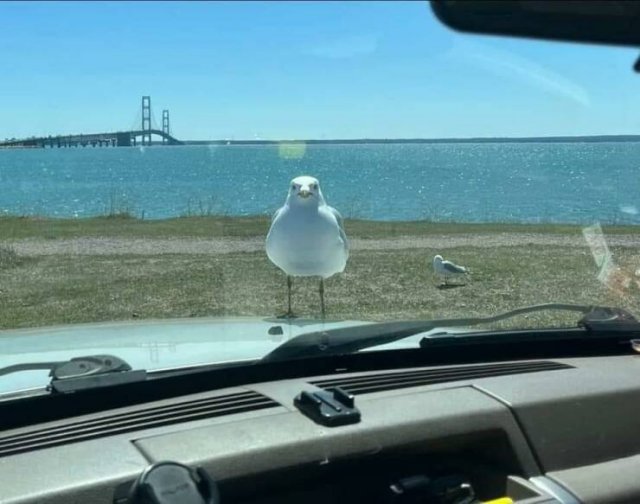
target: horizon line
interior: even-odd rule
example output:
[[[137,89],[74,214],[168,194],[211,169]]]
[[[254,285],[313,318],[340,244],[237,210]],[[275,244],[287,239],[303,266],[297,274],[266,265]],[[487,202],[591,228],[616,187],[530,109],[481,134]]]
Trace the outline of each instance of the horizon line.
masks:
[[[224,139],[202,140],[180,140],[184,144],[218,144],[223,145],[246,144],[328,144],[351,143],[436,143],[511,142],[560,142],[583,141],[640,141],[640,134],[599,134],[597,135],[564,135],[542,136],[510,137],[503,136],[483,137],[415,138],[347,138],[325,139],[280,139],[276,140],[264,139]]]

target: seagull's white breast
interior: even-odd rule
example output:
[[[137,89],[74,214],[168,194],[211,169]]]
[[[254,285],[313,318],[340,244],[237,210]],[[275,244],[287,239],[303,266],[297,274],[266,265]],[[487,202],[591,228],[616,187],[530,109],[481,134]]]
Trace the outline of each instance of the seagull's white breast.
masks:
[[[327,278],[344,270],[348,257],[348,246],[344,239],[338,222],[328,206],[324,205],[316,207],[305,208],[285,206],[278,213],[273,221],[266,240],[266,251],[270,260],[287,274],[295,276],[319,276]]]

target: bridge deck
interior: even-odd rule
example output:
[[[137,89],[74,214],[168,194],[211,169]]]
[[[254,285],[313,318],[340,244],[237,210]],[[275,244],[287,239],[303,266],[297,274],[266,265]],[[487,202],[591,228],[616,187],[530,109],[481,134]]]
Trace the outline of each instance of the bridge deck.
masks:
[[[174,137],[160,130],[152,129],[150,130],[139,130],[99,133],[51,136],[43,137],[34,137],[26,139],[15,139],[0,141],[0,148],[25,147],[57,147],[77,145],[101,145],[126,146],[135,145],[135,141],[136,137],[141,137],[145,135],[155,135],[160,136],[168,145],[179,145],[183,143]]]

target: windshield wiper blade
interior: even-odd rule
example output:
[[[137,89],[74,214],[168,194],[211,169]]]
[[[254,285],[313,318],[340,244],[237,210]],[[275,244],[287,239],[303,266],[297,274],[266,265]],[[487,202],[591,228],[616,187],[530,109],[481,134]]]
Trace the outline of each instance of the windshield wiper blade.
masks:
[[[110,355],[93,355],[74,358],[64,361],[23,363],[0,368],[0,376],[26,371],[37,370],[49,370],[50,382],[48,387],[51,391],[62,393],[75,392],[81,390],[141,381],[146,379],[146,370],[133,370],[130,365],[118,357]]]
[[[262,358],[260,362],[268,362],[302,358],[353,353],[367,348],[390,343],[438,328],[453,327],[467,327],[497,322],[525,314],[551,310],[574,312],[583,314],[577,324],[577,328],[582,328],[585,334],[600,335],[613,332],[640,333],[640,322],[631,314],[624,309],[598,306],[551,303],[520,308],[492,316],[434,320],[400,321],[377,323],[300,334],[292,339],[284,343]]]

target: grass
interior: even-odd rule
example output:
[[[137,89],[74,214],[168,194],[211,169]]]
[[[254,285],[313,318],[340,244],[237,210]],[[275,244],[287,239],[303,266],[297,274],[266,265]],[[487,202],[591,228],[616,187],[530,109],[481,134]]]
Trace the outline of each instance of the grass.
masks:
[[[0,216],[0,240],[31,238],[59,239],[83,237],[115,237],[148,238],[184,237],[241,237],[264,236],[269,228],[270,216],[237,217],[223,216],[189,216],[158,220],[147,220],[139,219],[127,212],[117,212],[98,217],[78,219],[64,219],[29,217]],[[397,236],[421,236],[431,234],[454,234],[513,233],[521,232],[534,233],[581,234],[581,226],[560,224],[521,224],[499,223],[479,224],[439,223],[425,221],[387,222],[353,219],[346,219],[345,224],[350,236],[364,238],[387,238]],[[623,226],[603,226],[604,232],[619,234],[634,234],[638,232],[638,226],[625,225]]]
[[[18,266],[23,262],[23,258],[19,257],[14,248],[10,246],[0,245],[0,270],[5,269],[12,268]]]
[[[286,300],[285,277],[268,260],[263,252],[239,252],[223,254],[75,255],[44,255],[21,258],[0,240],[0,327],[9,328],[110,320],[235,315],[268,316],[283,312]],[[634,281],[618,293],[596,280],[597,270],[588,247],[518,245],[482,249],[463,247],[447,249],[446,256],[469,267],[473,273],[466,286],[439,290],[428,260],[440,251],[433,249],[353,250],[345,273],[328,280],[326,284],[327,313],[331,319],[368,319],[456,317],[491,314],[524,305],[558,302],[589,304],[623,305],[640,314],[640,290]],[[268,227],[267,218],[194,217],[156,221],[112,217],[79,220],[0,218],[0,236],[5,239],[60,239],[91,236],[143,237],[179,237],[264,236]],[[571,226],[469,225],[348,221],[346,225],[351,237],[390,237],[404,235],[475,233],[479,235],[498,232],[579,233],[581,228]],[[302,317],[320,317],[316,279],[295,279],[294,284],[294,310]],[[575,322],[574,315],[545,313],[523,317],[513,322],[521,326],[540,323],[555,324]],[[640,251],[630,247],[617,247],[612,250],[617,263],[632,273],[640,264]],[[635,231],[631,227],[614,229],[621,234]]]

